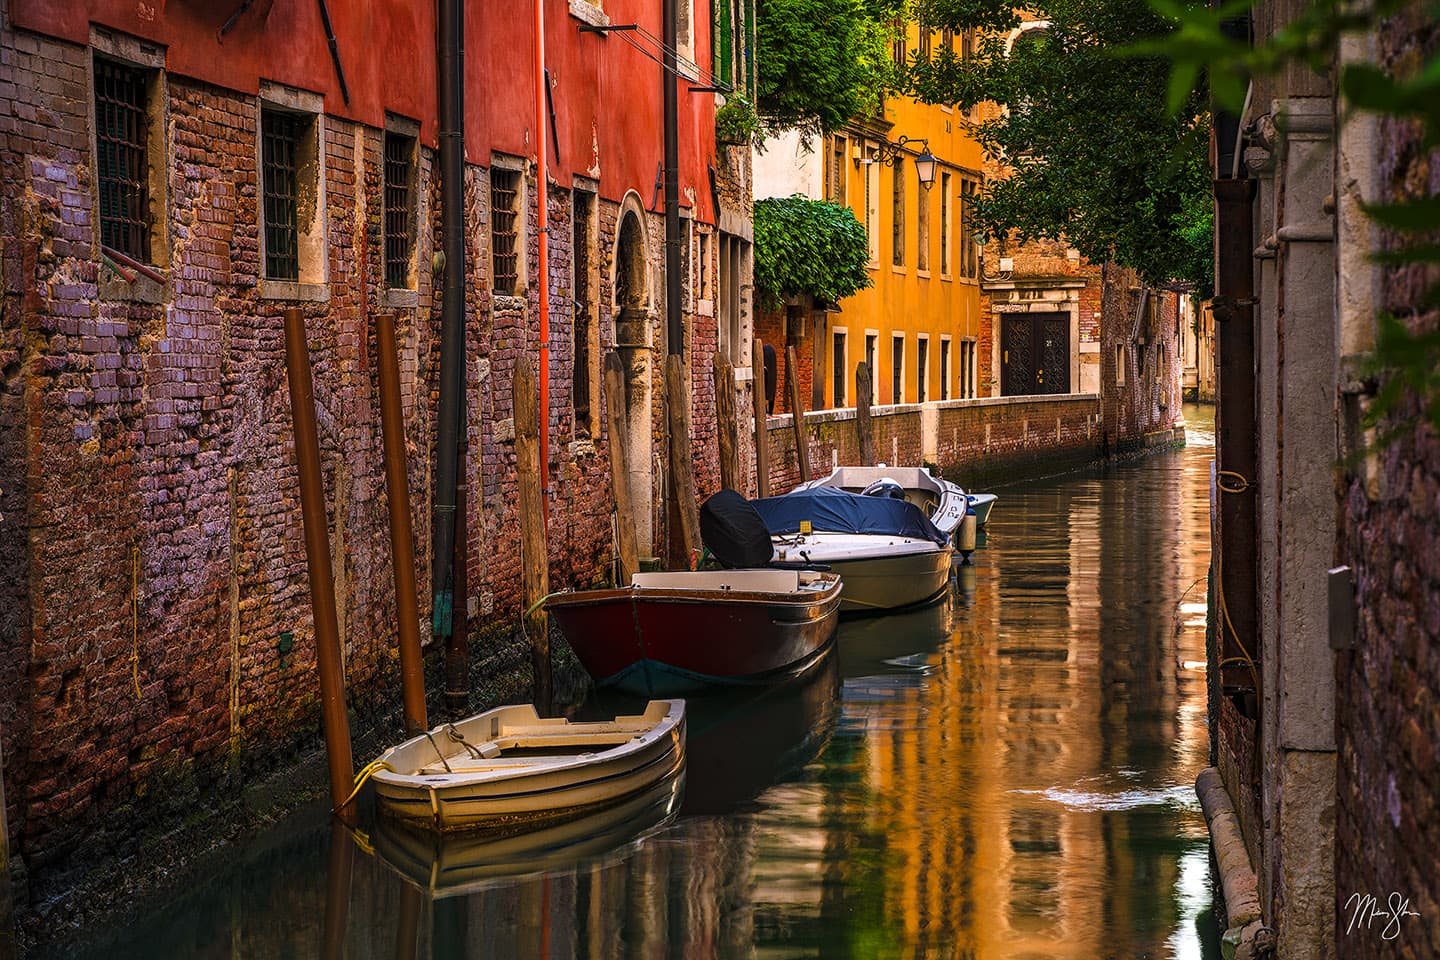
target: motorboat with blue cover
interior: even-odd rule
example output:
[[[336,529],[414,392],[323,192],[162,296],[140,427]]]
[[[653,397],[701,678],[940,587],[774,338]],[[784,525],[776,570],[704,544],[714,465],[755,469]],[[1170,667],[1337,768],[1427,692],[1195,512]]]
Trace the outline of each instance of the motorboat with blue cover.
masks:
[[[941,532],[953,537],[966,513],[969,501],[965,491],[958,484],[933,476],[925,467],[894,467],[880,464],[876,466],[837,466],[829,475],[801,484],[792,493],[823,488],[832,488],[868,496],[904,499],[918,507]]]
[[[911,606],[935,598],[948,584],[952,551],[950,533],[939,528],[919,506],[902,497],[866,495],[828,486],[818,486],[780,496],[751,501],[771,536],[774,562],[822,566],[838,574],[842,581],[841,612],[879,611]]]

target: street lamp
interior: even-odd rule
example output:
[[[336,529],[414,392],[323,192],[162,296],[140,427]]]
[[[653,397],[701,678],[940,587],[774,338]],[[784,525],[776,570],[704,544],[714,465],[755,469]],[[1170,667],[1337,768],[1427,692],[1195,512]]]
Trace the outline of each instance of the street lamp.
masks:
[[[918,144],[919,152],[915,157],[917,175],[920,185],[928,189],[933,185],[938,160],[929,150],[928,139],[903,136],[893,144],[886,141],[881,142],[873,156],[862,162],[869,163],[883,163],[894,167],[902,163],[907,152],[906,148],[910,143]]]

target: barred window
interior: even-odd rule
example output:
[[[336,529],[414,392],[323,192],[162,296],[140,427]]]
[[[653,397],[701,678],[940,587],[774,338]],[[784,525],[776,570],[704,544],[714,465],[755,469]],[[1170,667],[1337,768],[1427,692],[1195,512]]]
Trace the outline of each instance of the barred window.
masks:
[[[943,277],[950,274],[950,233],[951,175],[947,173],[941,173],[940,209],[940,271]]]
[[[932,38],[930,29],[923,19],[918,22],[918,54],[921,60],[928,61],[931,59],[932,46]]]
[[[514,295],[518,286],[518,199],[520,173],[492,167],[491,176],[492,253],[495,294]]]
[[[892,60],[898,66],[905,66],[907,62],[907,49],[906,24],[903,17],[896,17],[892,22],[893,37],[892,42]]]
[[[412,275],[411,271],[415,248],[414,213],[414,166],[415,138],[403,134],[386,131],[384,145],[384,196],[385,274],[389,288],[403,289],[412,287]]]
[[[102,245],[139,260],[150,262],[150,244],[147,145],[148,72],[96,57],[94,64],[94,79],[99,206]]]
[[[300,141],[308,122],[304,116],[282,111],[266,109],[262,111],[262,147],[265,259],[265,276],[269,279],[295,281],[299,279],[298,226],[299,163]]]

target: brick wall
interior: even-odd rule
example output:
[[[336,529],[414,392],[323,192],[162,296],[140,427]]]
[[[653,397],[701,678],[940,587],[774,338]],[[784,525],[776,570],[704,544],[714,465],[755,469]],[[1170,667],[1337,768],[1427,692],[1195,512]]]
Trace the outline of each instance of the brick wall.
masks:
[[[1354,649],[1336,655],[1337,786],[1335,891],[1340,955],[1352,957],[1430,957],[1440,955],[1440,708],[1440,462],[1440,439],[1432,427],[1418,426],[1381,451],[1371,468],[1347,470],[1341,503],[1341,557],[1353,568],[1359,614]],[[1435,150],[1424,150],[1415,124],[1386,120],[1381,126],[1379,202],[1393,202],[1440,189]],[[1440,38],[1436,25],[1413,10],[1390,20],[1379,33],[1379,64],[1402,71],[1423,56],[1433,60]],[[1416,332],[1440,328],[1440,310],[1422,305],[1424,290],[1435,281],[1434,271],[1413,267],[1384,273],[1381,308],[1406,319]],[[1407,898],[1419,917],[1404,917],[1395,940],[1345,933],[1350,895],[1370,893],[1383,901],[1394,891]],[[1421,413],[1412,397],[1397,413],[1413,417]]]
[[[396,312],[422,616],[428,619],[431,467],[438,379],[438,301],[431,265],[438,226],[438,186],[428,151],[419,160],[418,290],[395,301],[383,288],[382,131],[331,117],[323,119],[326,284],[303,300],[263,296],[257,188],[257,99],[173,76],[166,78],[165,284],[147,292],[101,264],[95,233],[88,50],[0,26],[0,487],[0,715],[12,850],[29,880],[19,899],[45,900],[86,867],[102,814],[115,811],[112,852],[141,854],[141,833],[131,827],[223,794],[317,735],[314,648],[283,353],[281,312],[292,304],[304,310],[311,356],[347,678],[361,723],[394,698],[393,606],[372,320],[382,309]],[[505,621],[521,603],[511,385],[517,356],[536,356],[538,285],[513,298],[493,296],[489,281],[489,170],[472,166],[465,173],[468,365],[466,369],[470,578],[477,630]],[[571,404],[570,194],[551,192],[551,579],[555,586],[593,583],[609,567],[611,519],[608,437],[576,438]],[[717,338],[714,317],[687,316],[697,490],[708,493],[717,483],[711,358]],[[663,216],[646,215],[655,336],[652,386],[657,505],[662,454]],[[612,264],[618,203],[600,199],[600,343],[614,343]],[[537,277],[534,178],[528,177],[528,277]],[[739,162],[728,167],[722,195],[749,182]]]

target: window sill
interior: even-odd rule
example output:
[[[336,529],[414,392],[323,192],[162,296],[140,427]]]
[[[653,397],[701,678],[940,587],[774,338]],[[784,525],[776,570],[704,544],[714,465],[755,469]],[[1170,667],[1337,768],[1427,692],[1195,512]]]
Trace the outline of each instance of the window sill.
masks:
[[[418,290],[403,288],[390,288],[386,290],[385,301],[386,307],[392,309],[403,309],[414,308],[418,306]]]
[[[931,272],[927,269],[921,269],[917,268],[916,273],[917,278],[926,279],[931,278]]]
[[[137,273],[136,278],[132,283],[121,278],[103,279],[98,283],[98,297],[102,300],[157,305],[163,303],[168,284],[163,284]]]
[[[329,287],[324,284],[312,284],[289,281],[264,279],[260,282],[259,295],[262,300],[282,300],[308,302],[328,302],[330,298]]]
[[[610,19],[597,5],[587,0],[569,0],[569,11],[570,15],[592,26],[604,27],[610,25]]]

